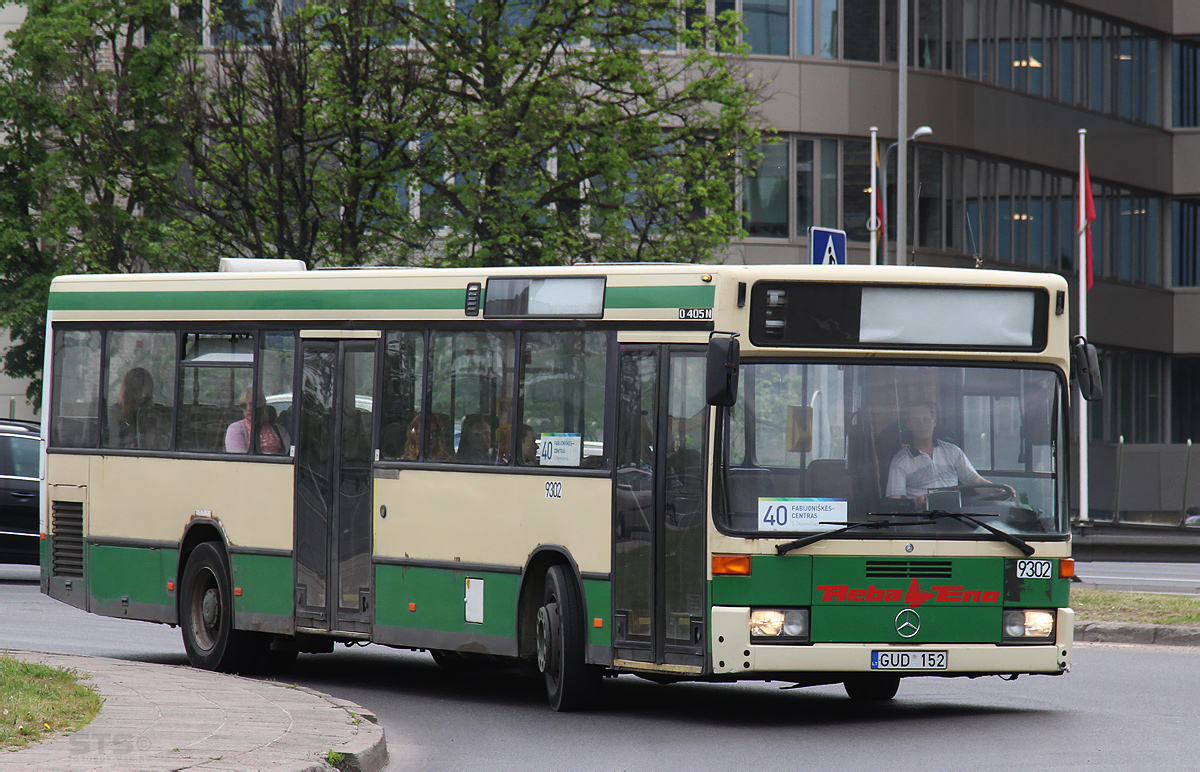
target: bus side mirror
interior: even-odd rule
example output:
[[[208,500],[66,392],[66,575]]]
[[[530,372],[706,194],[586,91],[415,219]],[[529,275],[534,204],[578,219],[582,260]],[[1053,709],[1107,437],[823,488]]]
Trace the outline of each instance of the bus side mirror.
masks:
[[[1097,352],[1095,346],[1089,343],[1081,336],[1076,336],[1072,352],[1074,367],[1074,374],[1080,393],[1084,400],[1091,401],[1103,400],[1103,387]]]
[[[736,338],[738,333],[729,333],[713,332],[709,337],[706,367],[706,391],[707,403],[712,406],[730,407],[735,403],[738,389],[738,373],[740,362],[740,345]]]

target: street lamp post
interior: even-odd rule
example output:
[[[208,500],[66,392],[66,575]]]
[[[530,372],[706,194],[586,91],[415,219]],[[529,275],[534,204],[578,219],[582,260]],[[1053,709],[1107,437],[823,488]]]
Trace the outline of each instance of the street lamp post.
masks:
[[[896,214],[897,222],[897,234],[896,265],[905,265],[904,254],[906,246],[905,228],[901,227],[901,221],[906,217],[907,199],[907,191],[898,185]],[[890,144],[885,152],[880,171],[881,178],[880,193],[883,197],[883,209],[886,214],[887,208],[887,201],[886,196],[888,164],[892,151],[903,143],[898,141]],[[906,140],[913,141],[933,135],[932,127],[925,125],[918,127]],[[887,254],[886,235],[886,228],[882,228],[882,236],[884,243],[884,254]],[[899,159],[898,164],[898,172],[901,164],[906,164],[906,159]],[[905,176],[898,174],[898,179],[903,180]]]

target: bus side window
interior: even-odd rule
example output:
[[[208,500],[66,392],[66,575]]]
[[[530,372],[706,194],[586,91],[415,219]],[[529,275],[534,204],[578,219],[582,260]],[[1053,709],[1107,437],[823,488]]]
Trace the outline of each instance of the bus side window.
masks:
[[[54,359],[52,381],[52,400],[50,430],[50,444],[57,447],[94,448],[98,441],[101,358],[101,333],[93,330],[56,330],[54,337]]]
[[[511,404],[514,375],[515,335],[507,332],[446,331],[432,333],[430,346],[432,350],[430,376],[433,412],[447,416],[445,430],[453,432],[453,456],[444,460],[465,464],[495,464],[497,460],[495,441],[496,430],[510,419],[500,417],[504,406]],[[432,426],[426,426],[427,437],[431,442],[425,453],[425,460],[438,460],[445,450],[432,444],[433,440],[441,440]]]
[[[251,333],[184,333],[179,370],[179,388],[180,402],[176,446],[179,451],[208,453],[221,452],[248,453],[252,447],[250,422],[252,411],[245,406],[253,404],[253,368],[255,351]],[[229,437],[238,436],[243,440],[235,447],[227,447]],[[264,398],[260,393],[256,399],[261,403]],[[238,425],[247,422],[243,429]]]
[[[111,330],[107,333],[105,397],[107,412],[102,441],[104,448],[168,450],[170,443],[169,417],[173,406],[174,394],[173,386],[176,352],[176,335],[171,332],[123,331]],[[168,417],[164,428],[162,419],[163,410]]]
[[[545,465],[599,469],[609,467],[604,445],[604,416],[608,342],[608,333],[597,331],[569,331],[565,332],[531,332],[524,335],[523,342],[519,417],[521,434],[532,430],[537,453],[522,452],[523,442],[518,446],[516,460],[517,465]]]
[[[257,355],[259,367],[257,390],[257,403],[260,414],[258,437],[254,445],[257,452],[272,455],[288,455],[296,435],[294,421],[295,412],[292,407],[294,401],[293,388],[296,366],[296,333],[289,331],[268,331],[260,334],[260,343]]]
[[[410,331],[388,331],[385,337],[383,367],[383,392],[379,407],[381,414],[380,456],[382,460],[396,460],[415,461],[420,458],[421,413],[424,391],[425,342],[423,333]]]

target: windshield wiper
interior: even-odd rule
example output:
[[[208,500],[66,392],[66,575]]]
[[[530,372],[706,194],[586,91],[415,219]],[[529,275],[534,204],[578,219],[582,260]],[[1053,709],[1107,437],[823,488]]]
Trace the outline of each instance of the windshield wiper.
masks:
[[[1023,540],[984,521],[967,514],[950,512],[943,510],[932,510],[932,511],[908,513],[888,513],[900,516],[914,516],[927,518],[926,522],[933,522],[941,519],[950,518],[969,523],[984,529],[991,533],[996,535],[1006,542],[1020,550],[1027,557],[1033,555],[1036,549]]]
[[[839,528],[829,531],[815,534],[776,546],[777,553],[781,555],[791,551],[840,534],[849,531],[861,528],[876,529],[895,526],[909,526],[933,524],[937,520],[931,519],[913,520],[905,522],[892,522],[883,520],[873,521],[856,521]],[[836,522],[822,522],[821,525],[836,525]]]
[[[923,518],[897,522],[886,520],[857,521],[833,530],[812,535],[776,546],[777,553],[781,555],[791,551],[846,532],[862,528],[879,529],[884,527],[926,525],[936,523],[939,519],[952,518],[978,526],[999,537],[1022,552],[1027,557],[1035,553],[1035,548],[1017,536],[999,529],[970,515],[939,510],[907,513],[877,513],[883,516]],[[833,525],[837,523],[822,522],[823,525]]]

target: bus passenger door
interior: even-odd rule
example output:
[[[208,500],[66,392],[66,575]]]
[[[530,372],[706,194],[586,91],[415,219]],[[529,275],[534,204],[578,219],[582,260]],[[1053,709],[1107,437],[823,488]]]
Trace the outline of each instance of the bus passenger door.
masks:
[[[704,351],[695,347],[621,345],[613,526],[613,641],[615,659],[656,665],[656,671],[698,672],[704,665],[706,613],[706,559],[705,452],[707,407],[704,392]]]
[[[295,592],[297,629],[370,634],[373,610],[372,563],[372,425],[375,341],[304,339],[302,343],[302,383],[296,452],[295,511]]]

